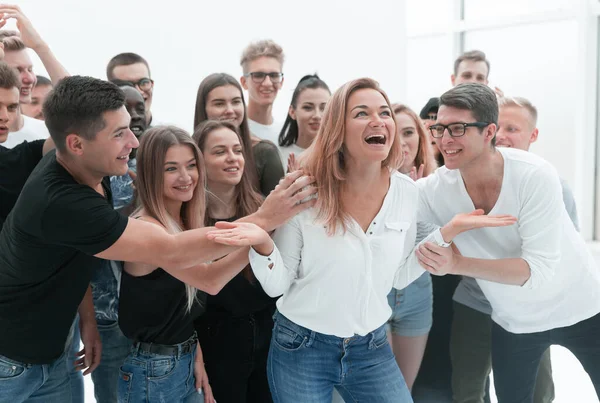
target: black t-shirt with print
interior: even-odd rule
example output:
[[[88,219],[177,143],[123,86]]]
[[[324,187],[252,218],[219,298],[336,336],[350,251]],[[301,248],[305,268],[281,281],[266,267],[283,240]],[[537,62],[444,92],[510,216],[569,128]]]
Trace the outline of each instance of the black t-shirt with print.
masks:
[[[9,149],[0,145],[0,229],[15,204],[20,193],[28,177],[42,158],[42,152],[45,139],[31,142],[24,142],[11,149]]]
[[[45,155],[31,174],[0,233],[0,355],[28,364],[48,364],[62,355],[71,325],[91,279],[92,271],[101,266],[101,259],[92,256],[107,249],[117,241],[126,228],[128,219],[112,208],[109,181],[102,181],[107,199],[88,186],[80,184],[57,162],[55,152]]]

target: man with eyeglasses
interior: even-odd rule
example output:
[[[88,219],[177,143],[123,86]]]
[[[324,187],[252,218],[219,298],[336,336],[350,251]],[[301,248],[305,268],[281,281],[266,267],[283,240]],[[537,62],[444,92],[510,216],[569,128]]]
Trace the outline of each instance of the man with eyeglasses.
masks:
[[[142,57],[135,53],[128,52],[119,54],[113,57],[109,62],[106,69],[107,80],[113,82],[119,79],[119,85],[129,85],[137,89],[144,99],[146,114],[146,124],[150,127],[153,117],[151,110],[153,95],[154,82],[151,78],[150,68],[148,62]]]
[[[277,145],[282,123],[275,120],[272,114],[273,105],[284,80],[282,70],[284,56],[282,48],[272,40],[261,40],[248,45],[242,55],[240,63],[244,72],[240,80],[244,89],[248,91],[249,97],[247,111],[249,127],[252,134],[262,139],[268,140]]]
[[[449,223],[456,214],[463,213],[465,221],[473,214],[505,214],[517,217],[517,224],[510,227],[482,229],[460,234],[459,230],[442,231],[442,239],[419,248],[416,253],[422,266],[433,274],[439,276],[450,274],[474,277],[492,307],[492,367],[498,402],[533,402],[537,374],[542,356],[551,344],[559,344],[569,349],[580,361],[600,395],[600,297],[600,271],[566,211],[560,181],[556,171],[548,162],[530,153],[514,148],[495,148],[498,117],[498,103],[495,93],[484,84],[461,84],[442,95],[436,123],[429,128],[447,164],[428,177],[417,182],[421,190],[419,220],[442,226]],[[450,246],[453,241],[461,254],[456,253]],[[475,330],[463,327],[462,333]],[[468,354],[471,349],[467,348],[461,354]]]

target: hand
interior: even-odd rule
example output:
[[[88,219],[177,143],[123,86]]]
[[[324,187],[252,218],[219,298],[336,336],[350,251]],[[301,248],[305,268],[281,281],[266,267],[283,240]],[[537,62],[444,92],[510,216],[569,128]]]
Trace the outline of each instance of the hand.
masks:
[[[502,98],[504,97],[504,93],[500,88],[496,87],[494,87],[494,92],[496,93],[497,97]]]
[[[317,193],[317,188],[313,185],[315,181],[314,178],[303,175],[302,171],[299,170],[286,175],[264,201],[256,214],[260,217],[262,228],[269,232],[282,225],[297,214],[304,210],[314,206],[316,199],[304,200]]]
[[[424,164],[421,164],[419,168],[417,169],[414,165],[411,169],[409,173],[408,172],[409,177],[415,181],[422,178],[423,177],[424,169]]]
[[[204,403],[216,403],[213,394],[203,362],[199,361],[195,361],[194,366],[194,373],[196,382],[195,385],[196,389],[202,389],[204,396]]]
[[[46,45],[39,34],[34,28],[30,20],[24,15],[19,6],[13,5],[1,4],[0,7],[0,29],[6,24],[8,19],[12,18],[16,19],[17,27],[20,33],[21,38],[25,45],[26,46],[36,51]]]
[[[483,209],[477,209],[470,213],[462,213],[455,215],[449,223],[442,227],[441,232],[445,242],[450,242],[458,235],[462,233],[473,229],[487,227],[496,227],[507,226],[515,224],[517,221],[516,217],[509,215],[485,215]]]
[[[207,232],[207,239],[224,245],[237,246],[272,245],[273,243],[267,232],[255,224],[242,222],[217,222],[215,225],[216,229]]]
[[[81,370],[85,369],[83,376],[87,375],[94,371],[99,365],[101,358],[102,346],[100,337],[95,319],[85,321],[81,318],[80,325],[81,339],[84,347],[81,351],[77,353],[77,357],[82,357],[75,361],[75,366],[77,370]]]
[[[128,173],[132,180],[132,184],[131,185],[134,190],[136,189],[135,185],[135,181],[137,177],[137,175],[134,171],[130,169],[129,171],[128,169]]]
[[[453,248],[449,247],[443,247],[427,241],[425,244],[420,245],[415,253],[421,266],[433,275],[442,276],[448,274],[453,274],[458,262],[458,257],[454,252]]]
[[[294,153],[290,153],[288,160],[287,171],[288,173],[296,171],[299,169],[299,165],[298,161],[297,161]]]

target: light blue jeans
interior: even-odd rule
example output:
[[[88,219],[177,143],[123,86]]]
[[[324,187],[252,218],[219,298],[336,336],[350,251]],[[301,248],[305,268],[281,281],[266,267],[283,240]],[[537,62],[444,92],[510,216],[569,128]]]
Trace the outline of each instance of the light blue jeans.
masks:
[[[72,398],[71,391],[71,385],[66,363],[66,356],[65,354],[50,364],[39,365],[25,364],[0,355],[0,403],[70,403]]]
[[[119,376],[119,371],[129,354],[132,345],[132,341],[125,337],[118,325],[118,322],[98,321],[98,330],[101,338],[102,346],[102,353],[100,365],[96,369],[91,375],[94,386],[94,394],[96,399],[96,403],[113,403],[117,401],[118,392],[117,388]]]
[[[413,403],[412,398],[397,364],[388,342],[384,325],[365,336],[354,336],[347,339],[315,332],[294,323],[279,313],[276,313],[267,369],[270,387],[274,403],[331,403],[334,387],[346,402],[395,403]]]
[[[194,362],[196,350],[196,343],[192,351],[187,353],[178,352],[172,355],[162,355],[145,352],[134,346],[121,368],[118,383],[118,403],[204,403],[204,395],[198,392],[195,387]],[[181,350],[182,342],[179,346]]]

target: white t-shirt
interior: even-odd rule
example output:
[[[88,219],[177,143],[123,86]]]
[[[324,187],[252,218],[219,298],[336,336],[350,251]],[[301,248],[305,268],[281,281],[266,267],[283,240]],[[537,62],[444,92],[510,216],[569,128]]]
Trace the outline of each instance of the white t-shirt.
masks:
[[[342,337],[350,337],[356,334],[365,335],[386,323],[392,313],[386,297],[393,286],[401,290],[424,273],[413,252],[417,230],[417,213],[418,191],[413,181],[405,175],[395,172],[391,176],[390,187],[380,210],[365,233],[353,219],[344,234],[340,227],[335,235],[329,237],[323,224],[316,221],[317,210],[313,208],[300,213],[274,232],[274,240],[276,247],[270,256],[261,256],[251,249],[249,257],[253,271],[266,293],[272,297],[281,296],[276,303],[279,311],[287,318],[299,325],[320,333]],[[432,240],[437,231],[424,239]]]
[[[478,284],[493,308],[492,319],[506,330],[513,333],[533,333],[572,325],[600,313],[600,272],[583,239],[576,230],[564,206],[561,184],[556,170],[546,161],[531,153],[516,149],[498,148],[504,159],[504,174],[499,197],[490,214],[509,214],[518,218],[517,224],[505,227],[477,229],[463,233],[453,240],[463,256],[484,259],[523,258],[528,264],[531,271],[530,279],[521,287],[477,279]],[[472,212],[475,208],[466,190],[460,171],[441,167],[433,174],[416,182],[420,189],[419,220],[433,223],[442,226],[449,222],[455,214]]]
[[[274,120],[271,125],[264,125],[256,122],[250,119],[248,119],[249,128],[251,133],[260,138],[266,140],[273,142],[274,144],[278,146],[278,140],[281,129],[283,124]],[[285,165],[287,167],[287,161]]]
[[[304,149],[295,144],[291,144],[293,145],[283,147],[279,147],[280,154],[283,166],[285,171],[287,172],[288,160],[290,153],[294,153],[296,158],[302,153],[306,150]]]
[[[31,142],[37,140],[44,140],[50,137],[48,129],[43,121],[23,115],[24,123],[21,129],[15,132],[9,132],[7,139],[2,145],[7,148],[12,148],[25,141]]]

